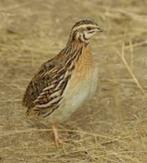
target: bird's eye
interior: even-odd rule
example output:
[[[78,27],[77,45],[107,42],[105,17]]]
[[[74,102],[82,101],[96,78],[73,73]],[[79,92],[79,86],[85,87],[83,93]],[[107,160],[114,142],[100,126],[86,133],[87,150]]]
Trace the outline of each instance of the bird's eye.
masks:
[[[91,30],[92,28],[91,27],[87,27],[87,30]]]

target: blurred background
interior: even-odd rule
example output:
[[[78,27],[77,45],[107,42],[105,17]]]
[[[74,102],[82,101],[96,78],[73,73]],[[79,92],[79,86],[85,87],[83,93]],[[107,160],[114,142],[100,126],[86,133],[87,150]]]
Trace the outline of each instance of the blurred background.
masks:
[[[1,0],[0,3],[0,162],[5,163],[69,163],[145,163],[147,162],[147,0],[116,0],[90,0],[81,1],[75,0],[71,1],[65,0],[56,0],[52,1],[46,0],[32,0],[28,1],[22,0]],[[67,139],[63,147],[56,149],[49,132],[50,126],[47,130],[28,125],[25,115],[26,108],[22,106],[21,101],[26,87],[32,76],[38,69],[42,63],[54,56],[65,46],[71,28],[74,23],[82,18],[89,18],[94,20],[105,30],[102,34],[96,36],[91,42],[92,49],[97,61],[99,72],[98,88],[95,96],[81,107],[71,118],[67,123],[73,129],[69,135],[64,128],[59,132]]]

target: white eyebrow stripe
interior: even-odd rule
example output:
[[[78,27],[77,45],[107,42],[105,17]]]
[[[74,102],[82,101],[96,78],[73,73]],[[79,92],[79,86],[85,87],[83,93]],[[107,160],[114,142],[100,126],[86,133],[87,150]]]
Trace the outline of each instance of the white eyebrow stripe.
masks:
[[[74,31],[81,28],[92,27],[98,27],[96,25],[84,24],[77,27],[74,27],[73,30]]]

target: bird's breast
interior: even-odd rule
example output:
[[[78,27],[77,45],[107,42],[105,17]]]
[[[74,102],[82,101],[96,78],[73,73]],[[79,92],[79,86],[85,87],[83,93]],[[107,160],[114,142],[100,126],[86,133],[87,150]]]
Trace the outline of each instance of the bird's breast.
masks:
[[[90,52],[90,49],[85,49],[76,64],[75,63],[75,68],[72,73],[71,77],[65,90],[63,96],[63,100],[61,105],[60,108],[56,110],[58,112],[59,118],[60,119],[64,121],[65,120],[74,112],[87,100],[93,95],[96,89],[97,83],[97,67],[92,55]]]

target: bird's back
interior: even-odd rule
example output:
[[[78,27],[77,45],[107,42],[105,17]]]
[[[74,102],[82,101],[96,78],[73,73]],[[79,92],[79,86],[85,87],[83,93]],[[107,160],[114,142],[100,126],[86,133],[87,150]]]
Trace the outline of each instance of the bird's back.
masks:
[[[65,73],[65,68],[64,70],[62,63],[61,65],[62,60],[59,59],[62,59],[58,56],[48,61],[42,65],[39,71],[38,71],[30,82],[28,86],[24,95],[23,101],[24,107],[25,105],[28,109],[28,113],[33,107],[37,106],[47,104],[49,101],[50,103],[57,98],[56,96],[57,92],[60,96],[60,99],[58,95],[58,99],[60,102],[62,92],[64,88],[66,85],[65,80],[66,82],[67,78],[63,80],[62,76],[63,77]],[[59,89],[58,87],[60,87],[60,90]],[[60,62],[57,61],[60,60]],[[59,85],[60,82],[60,86]],[[53,108],[53,105],[52,106]],[[55,105],[54,106],[55,108]]]

